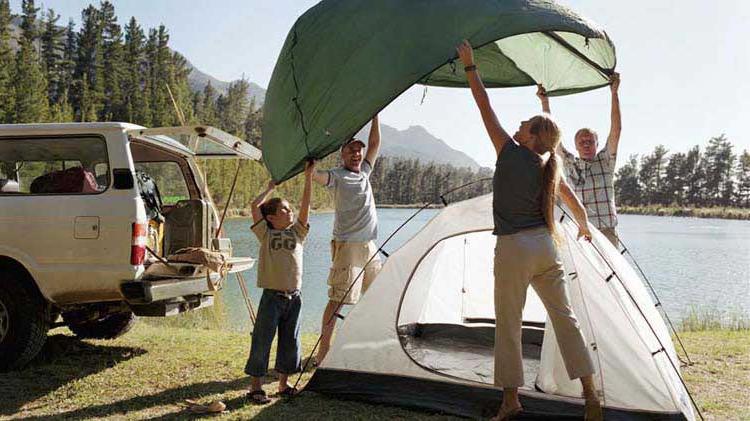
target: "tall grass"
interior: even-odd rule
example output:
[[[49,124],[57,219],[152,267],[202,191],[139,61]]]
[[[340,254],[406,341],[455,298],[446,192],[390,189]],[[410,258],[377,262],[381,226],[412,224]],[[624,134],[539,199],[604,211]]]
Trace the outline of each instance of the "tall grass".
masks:
[[[727,312],[715,309],[699,309],[692,306],[687,314],[678,324],[678,330],[685,332],[692,332],[715,331],[719,330],[740,331],[750,330],[750,316],[736,312]]]

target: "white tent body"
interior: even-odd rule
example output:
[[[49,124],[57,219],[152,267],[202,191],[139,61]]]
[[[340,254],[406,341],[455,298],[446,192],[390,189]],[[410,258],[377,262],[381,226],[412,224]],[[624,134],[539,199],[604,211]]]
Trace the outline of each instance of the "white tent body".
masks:
[[[441,365],[425,362],[434,357],[472,364],[485,357],[483,363],[467,369],[470,374],[491,367],[491,344],[480,354],[468,352],[451,355],[444,348],[415,351],[407,346],[404,339],[416,330],[434,327],[474,331],[478,328],[494,332],[493,261],[495,238],[492,234],[491,194],[447,206],[410,240],[388,258],[376,280],[361,300],[348,314],[327,357],[306,389],[343,397],[421,407],[470,416],[482,416],[496,410],[500,397],[499,390],[493,387],[491,373],[464,376]],[[680,380],[678,360],[668,331],[642,281],[616,249],[596,230],[592,244],[576,240],[577,226],[558,209],[563,242],[560,248],[572,303],[597,367],[596,382],[607,410],[607,419],[694,419],[689,397]],[[581,388],[579,382],[569,380],[550,324],[545,324],[546,310],[530,287],[523,316],[525,324],[546,326],[536,366],[531,388],[522,389],[522,400],[526,409],[533,414],[582,414]]]

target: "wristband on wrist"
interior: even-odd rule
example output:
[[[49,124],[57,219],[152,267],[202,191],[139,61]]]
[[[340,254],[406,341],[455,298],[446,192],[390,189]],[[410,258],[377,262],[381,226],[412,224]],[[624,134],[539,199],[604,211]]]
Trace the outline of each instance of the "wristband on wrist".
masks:
[[[464,67],[464,71],[468,73],[468,72],[473,71],[475,71],[477,68],[478,67],[474,64],[467,66]]]

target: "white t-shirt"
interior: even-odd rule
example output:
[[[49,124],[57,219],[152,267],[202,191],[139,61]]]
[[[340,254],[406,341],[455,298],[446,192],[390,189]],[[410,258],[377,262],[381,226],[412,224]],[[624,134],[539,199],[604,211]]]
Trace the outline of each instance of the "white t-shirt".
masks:
[[[329,170],[329,178],[327,187],[334,192],[335,215],[333,231],[333,237],[335,241],[364,242],[375,240],[377,236],[377,217],[375,203],[369,178],[372,171],[372,165],[365,159],[361,165],[361,172],[353,172],[344,167],[340,167]]]

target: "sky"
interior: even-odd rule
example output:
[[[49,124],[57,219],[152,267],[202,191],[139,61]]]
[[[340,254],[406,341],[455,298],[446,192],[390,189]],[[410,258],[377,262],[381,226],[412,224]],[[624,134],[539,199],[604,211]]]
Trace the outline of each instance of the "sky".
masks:
[[[697,144],[704,146],[709,138],[725,133],[738,151],[750,148],[750,135],[742,130],[750,117],[750,25],[750,2],[743,0],[633,0],[627,1],[568,0],[560,1],[603,27],[616,45],[618,62],[617,69],[622,75],[620,94],[623,123],[619,164],[632,154],[646,155],[661,143],[673,152],[685,151]],[[169,29],[171,47],[183,54],[199,69],[221,80],[235,80],[243,76],[265,88],[268,84],[274,65],[287,34],[296,18],[317,2],[310,0],[113,0],[122,25],[133,15],[145,27],[155,27],[162,23]],[[419,124],[452,147],[466,153],[484,166],[494,165],[493,149],[468,90],[428,87],[423,105],[424,86],[413,86],[381,112],[381,122],[400,129]],[[603,141],[609,130],[610,93],[606,87],[595,91],[551,99],[552,111],[563,130],[563,142],[572,149],[572,136],[579,127],[588,126],[598,131]],[[519,122],[540,111],[534,88],[490,89],[490,98],[501,122],[510,132],[514,132]],[[51,7],[61,15],[63,24],[70,18],[80,23],[80,12],[91,1],[75,0],[48,0],[37,5],[46,8]],[[20,12],[21,0],[10,0],[14,13]]]

